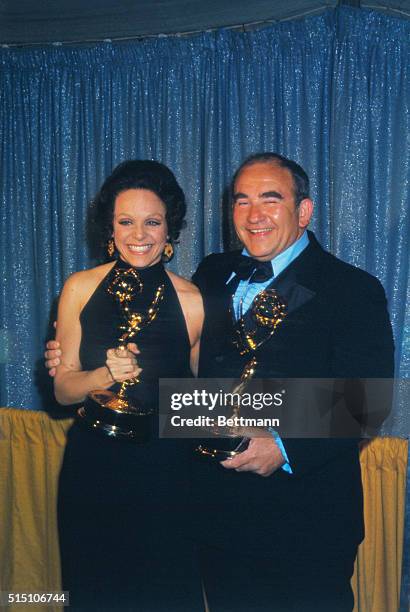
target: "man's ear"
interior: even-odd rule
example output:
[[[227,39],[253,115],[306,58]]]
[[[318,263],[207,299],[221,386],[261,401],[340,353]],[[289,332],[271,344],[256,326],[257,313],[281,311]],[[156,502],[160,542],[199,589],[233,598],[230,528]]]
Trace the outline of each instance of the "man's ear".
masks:
[[[300,203],[298,208],[299,212],[299,227],[303,229],[307,227],[311,219],[313,213],[314,205],[311,199],[305,197]]]

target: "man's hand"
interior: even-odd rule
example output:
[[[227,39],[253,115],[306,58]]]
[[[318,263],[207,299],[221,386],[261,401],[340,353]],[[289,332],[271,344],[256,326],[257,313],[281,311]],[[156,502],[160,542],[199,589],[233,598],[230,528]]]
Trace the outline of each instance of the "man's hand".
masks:
[[[221,465],[227,469],[234,469],[239,472],[244,471],[250,471],[263,477],[267,477],[284,465],[286,461],[281,452],[273,437],[253,438],[250,442],[248,448],[231,459],[221,462]]]
[[[59,341],[51,340],[47,342],[46,347],[47,349],[44,354],[46,360],[45,363],[46,368],[49,370],[49,376],[54,377],[56,373],[56,369],[59,364],[60,366],[60,361],[61,353]]]

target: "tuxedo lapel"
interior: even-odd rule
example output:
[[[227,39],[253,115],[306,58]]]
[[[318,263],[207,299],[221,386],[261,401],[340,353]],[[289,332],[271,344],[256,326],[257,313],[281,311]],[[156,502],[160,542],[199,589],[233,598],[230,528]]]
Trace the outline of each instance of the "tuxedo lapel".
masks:
[[[309,239],[309,244],[303,252],[280,274],[271,283],[270,287],[276,289],[278,295],[285,299],[287,303],[287,312],[289,314],[297,310],[316,296],[318,286],[317,279],[320,275],[321,265],[323,261],[323,251],[312,232],[308,231]]]
[[[286,308],[287,314],[290,314],[298,309],[315,297],[316,292],[297,281],[298,276],[294,270],[285,270],[283,274],[279,275],[278,278],[273,281],[269,287],[276,290],[278,295],[286,302]]]

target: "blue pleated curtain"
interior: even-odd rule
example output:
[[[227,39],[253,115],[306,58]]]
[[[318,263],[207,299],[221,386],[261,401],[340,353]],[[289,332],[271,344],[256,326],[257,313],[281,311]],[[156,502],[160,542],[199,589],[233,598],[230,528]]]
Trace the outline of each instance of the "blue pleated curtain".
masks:
[[[90,266],[84,231],[88,203],[104,179],[116,164],[128,158],[152,158],[170,165],[186,192],[189,205],[188,221],[173,268],[189,277],[204,254],[224,248],[223,192],[235,168],[248,153],[271,149],[299,161],[310,175],[316,208],[313,227],[323,245],[341,258],[367,270],[382,280],[388,295],[396,345],[397,375],[403,379],[410,378],[409,244],[410,240],[410,22],[370,11],[342,8],[311,18],[277,24],[263,30],[245,33],[222,31],[186,38],[171,37],[124,44],[104,43],[86,47],[69,48],[57,46],[24,50],[0,49],[0,200],[1,204],[0,257],[2,272],[0,349],[1,405],[34,409],[51,408],[51,387],[42,367],[42,354],[56,298],[69,273]],[[399,382],[397,407],[385,430],[388,434],[408,436],[410,421],[406,403],[406,379]]]

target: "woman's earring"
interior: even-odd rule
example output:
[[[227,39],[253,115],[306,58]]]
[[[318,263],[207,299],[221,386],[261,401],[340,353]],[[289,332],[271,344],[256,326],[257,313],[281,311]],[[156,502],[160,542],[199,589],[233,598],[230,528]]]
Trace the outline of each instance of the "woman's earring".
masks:
[[[163,253],[166,260],[166,261],[170,261],[173,256],[174,252],[174,250],[171,242],[167,242],[164,247],[164,249]]]
[[[107,245],[107,249],[108,255],[111,259],[113,257],[115,250],[114,240],[112,238],[108,241]]]

